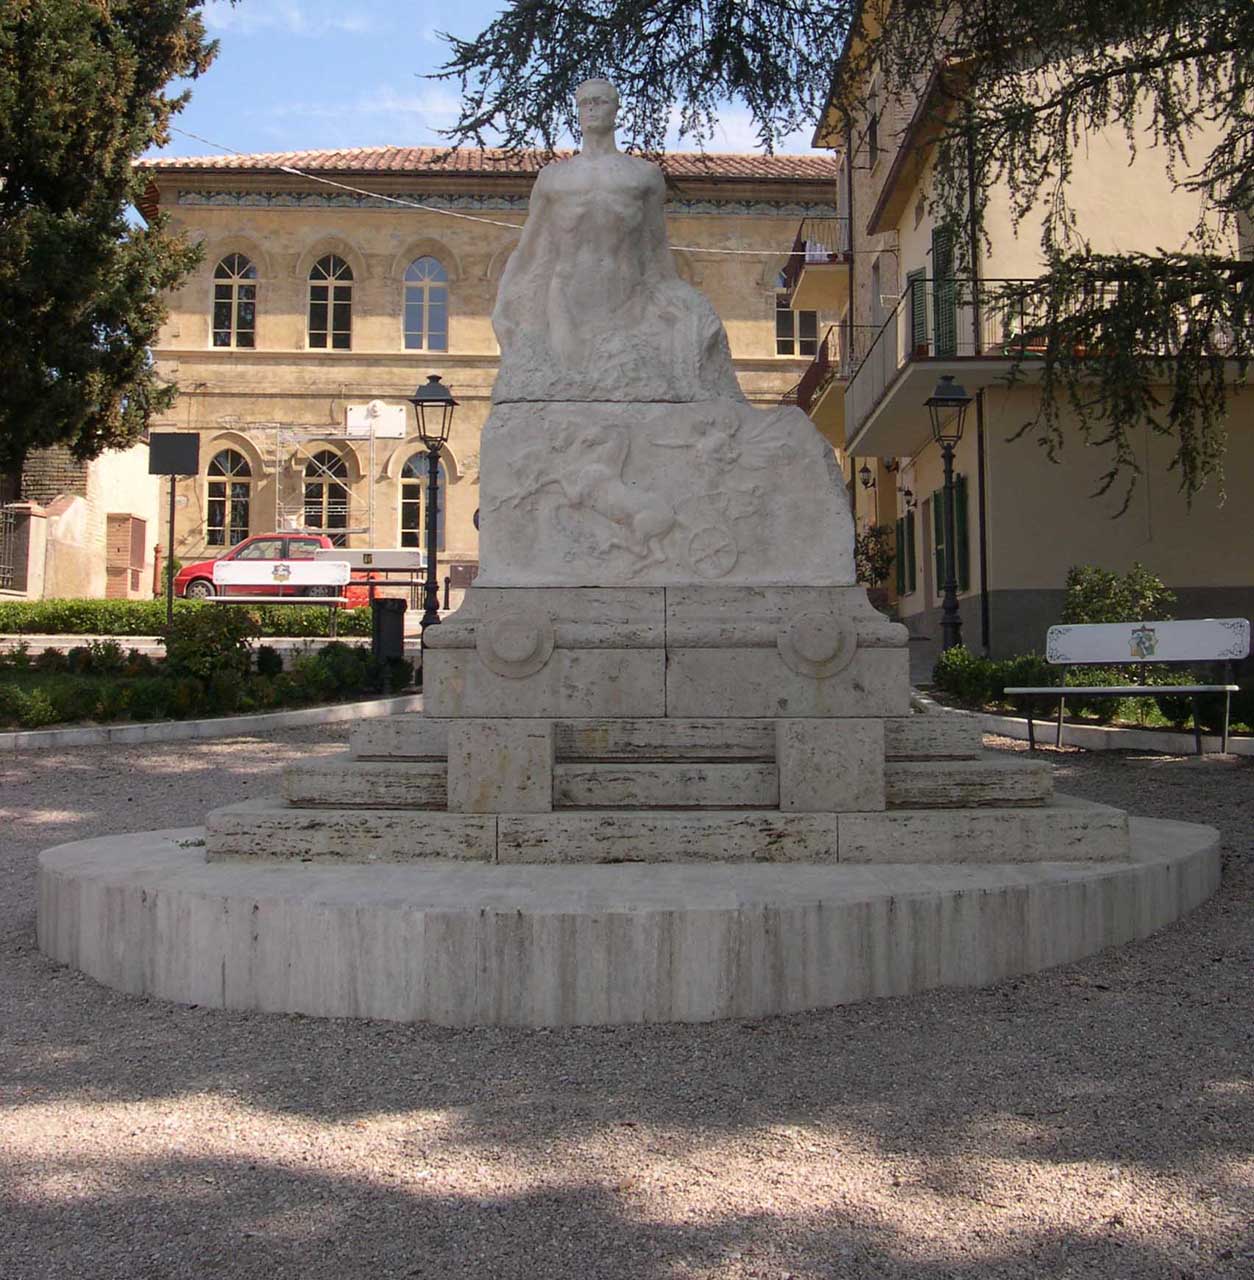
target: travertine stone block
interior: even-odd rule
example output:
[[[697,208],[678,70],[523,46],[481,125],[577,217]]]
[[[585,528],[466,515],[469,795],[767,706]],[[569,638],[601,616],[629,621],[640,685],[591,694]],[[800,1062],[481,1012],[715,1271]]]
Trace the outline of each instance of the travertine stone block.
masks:
[[[722,719],[708,720],[665,719],[607,719],[561,721],[554,726],[557,760],[621,760],[633,762],[675,760],[697,761],[744,760],[773,761],[775,750],[775,722],[767,719],[747,720]]]
[[[969,759],[978,758],[982,752],[982,732],[977,717],[942,713],[926,713],[885,719],[885,754],[887,760]]]
[[[671,808],[712,807],[729,808],[778,807],[779,797],[778,774],[774,763],[584,762],[557,764],[554,771],[554,805],[591,808],[602,807]]]
[[[542,670],[521,678],[503,676],[488,669],[474,649],[428,650],[425,656],[426,711],[437,717],[541,717],[660,716],[665,714],[665,652],[661,649],[615,650],[608,649],[556,650]]]
[[[468,590],[462,607],[427,634],[428,649],[476,648],[481,628],[491,629],[505,619],[521,614],[547,620],[552,625],[557,648],[663,648],[665,641],[665,596],[661,587],[582,588],[554,587],[492,588],[477,583]]]
[[[826,814],[786,814],[770,811],[723,810],[706,812],[558,812],[542,817],[502,815],[498,821],[498,861],[502,863],[734,862],[836,862],[838,855],[836,815]]]
[[[238,858],[286,861],[326,861],[348,863],[400,862],[430,859],[493,861],[495,857],[496,818],[488,816],[425,811],[420,814],[398,810],[295,808],[276,798],[247,801],[210,812],[206,822],[206,849],[209,859]]]
[[[1036,809],[900,810],[877,814],[847,814],[840,817],[840,857],[846,863],[1017,863],[1039,861],[1118,861],[1129,857],[1128,816],[1121,810],[1056,795],[1048,804]]]
[[[444,760],[447,756],[448,722],[434,719],[422,713],[404,714],[357,722],[350,732],[350,752],[355,759]]]
[[[819,812],[881,811],[885,806],[884,730],[882,720],[840,719],[789,719],[777,721],[780,809],[786,811]]]
[[[726,648],[670,650],[667,668],[666,715],[673,717],[876,717],[905,715],[909,709],[908,656],[905,648],[859,648],[850,664],[837,674],[823,679],[802,675],[788,668],[775,650]]]
[[[446,766],[444,761],[360,761],[345,753],[337,756],[324,757],[290,766],[283,773],[282,794],[289,804],[306,807],[422,808],[444,808],[446,804]]]
[[[531,720],[470,719],[453,722],[449,734],[448,801],[450,813],[537,813],[550,811],[553,801],[553,738],[551,722]]]
[[[1025,805],[1041,805],[1052,793],[1052,767],[1046,762],[1021,760],[989,752],[982,760],[896,761],[886,766],[887,807],[922,809]]]

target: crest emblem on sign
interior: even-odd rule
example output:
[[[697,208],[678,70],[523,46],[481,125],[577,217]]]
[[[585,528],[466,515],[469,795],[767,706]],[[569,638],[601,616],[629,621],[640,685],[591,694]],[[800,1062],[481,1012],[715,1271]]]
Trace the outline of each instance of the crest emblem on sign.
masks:
[[[284,563],[279,563],[274,566],[272,570],[272,580],[277,583],[285,583],[291,578],[292,572],[291,566]]]
[[[1143,624],[1132,630],[1130,638],[1131,657],[1138,659],[1148,659],[1154,655],[1157,645],[1157,636],[1154,628]]]

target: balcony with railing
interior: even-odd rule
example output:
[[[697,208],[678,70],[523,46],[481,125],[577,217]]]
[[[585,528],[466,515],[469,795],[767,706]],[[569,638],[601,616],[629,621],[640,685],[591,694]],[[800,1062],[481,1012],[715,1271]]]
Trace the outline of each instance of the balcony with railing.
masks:
[[[850,257],[849,220],[847,216],[808,217],[801,222],[783,274],[783,284],[790,294],[790,304],[794,310],[839,310],[848,303],[848,264]]]
[[[810,416],[820,431],[837,447],[843,447],[845,422],[844,409],[844,389],[878,332],[873,326],[846,325],[831,326],[824,335],[813,359],[800,380],[784,397],[785,403],[794,403]]]
[[[1048,299],[1027,280],[932,279],[919,276],[911,278],[892,312],[876,333],[846,390],[846,420],[851,449],[876,456],[912,454],[928,434],[928,418],[924,405],[941,373],[953,373],[971,393],[1005,379],[1011,362],[1017,362],[1026,381],[1031,379],[1033,363],[1044,353],[1048,324]],[[1091,307],[1096,299],[1089,296],[1084,304]]]

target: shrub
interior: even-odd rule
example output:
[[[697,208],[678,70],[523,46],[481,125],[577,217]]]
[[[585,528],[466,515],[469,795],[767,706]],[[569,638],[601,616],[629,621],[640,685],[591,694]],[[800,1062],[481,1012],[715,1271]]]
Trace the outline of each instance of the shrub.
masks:
[[[94,718],[101,721],[109,721],[117,719],[129,710],[131,692],[129,686],[115,681],[108,681],[97,685],[95,705],[93,711]]]
[[[141,652],[137,649],[132,648],[128,651],[123,670],[124,674],[131,677],[150,676],[157,670],[157,663],[148,655]]]
[[[894,531],[886,525],[871,524],[861,533],[856,534],[854,549],[857,582],[874,587],[879,586],[888,581],[896,556],[894,544]]]
[[[318,657],[327,670],[334,692],[344,695],[350,695],[362,692],[367,688],[371,674],[371,656],[369,652],[337,641],[324,646],[318,650]]]
[[[192,676],[206,681],[216,672],[229,672],[242,681],[251,671],[250,641],[259,634],[257,619],[246,609],[210,606],[201,610],[177,615],[163,637],[170,674],[177,676]]]
[[[1139,563],[1135,564],[1123,575],[1091,565],[1071,566],[1064,583],[1065,597],[1061,618],[1063,624],[1096,624],[1169,619],[1176,597],[1160,580]]]
[[[160,635],[166,625],[165,600],[56,599],[39,601],[0,601],[0,634],[110,635],[115,636]],[[325,637],[329,630],[329,609],[311,605],[261,606],[256,610],[263,636]],[[340,610],[336,621],[340,635],[370,635],[371,629],[370,608]],[[236,610],[189,600],[175,600],[175,617],[202,611],[231,612]]]
[[[68,650],[66,657],[66,669],[73,674],[85,675],[89,673],[92,667],[92,656],[90,648],[86,646],[75,646]]]
[[[238,674],[229,670],[216,670],[209,677],[206,691],[207,709],[211,712],[219,714],[232,714],[238,709],[243,686]]]
[[[7,666],[16,671],[23,671],[29,669],[32,663],[28,645],[23,642],[18,644],[3,657],[2,665]]]
[[[117,674],[123,671],[126,661],[122,647],[113,639],[90,641],[88,645],[89,656],[89,669],[92,673],[104,675]]]
[[[280,674],[284,668],[282,655],[271,645],[260,645],[255,651],[256,669],[259,675],[270,677]]]
[[[70,722],[92,718],[96,711],[97,693],[94,682],[88,678],[75,676],[66,676],[48,683],[43,690],[55,712],[57,722]]]
[[[185,676],[170,681],[170,709],[173,716],[180,719],[194,716],[202,710],[205,694],[205,684],[200,680],[191,676]]]
[[[996,682],[999,687],[997,697],[1007,702],[1017,711],[1025,712],[1031,703],[1033,709],[1039,708],[1042,700],[1038,697],[1034,698],[1029,695],[1005,695],[1002,691],[1007,686],[1053,686],[1059,683],[1060,673],[1059,668],[1048,663],[1042,655],[1032,652],[1004,660],[997,664]]]
[[[58,648],[49,648],[34,657],[30,665],[34,670],[44,673],[58,673],[68,670],[68,663],[66,654]]]
[[[1001,696],[1001,685],[997,679],[997,664],[958,645],[942,652],[934,668],[933,680],[937,688],[966,704],[983,705]]]
[[[152,677],[135,679],[131,687],[130,712],[132,719],[139,721],[151,721],[169,718],[172,689],[172,683],[168,678]]]
[[[19,692],[21,697],[18,707],[17,718],[20,725],[25,728],[32,729],[40,728],[56,722],[59,717],[47,695],[40,689]]]
[[[293,661],[290,677],[293,689],[298,700],[319,700],[329,697],[336,689],[335,676],[331,667],[319,654],[302,654]]]

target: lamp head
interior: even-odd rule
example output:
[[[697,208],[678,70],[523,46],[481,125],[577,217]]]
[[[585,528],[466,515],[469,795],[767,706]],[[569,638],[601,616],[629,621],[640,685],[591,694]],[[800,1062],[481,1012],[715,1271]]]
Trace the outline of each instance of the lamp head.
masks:
[[[960,384],[956,383],[953,375],[942,375],[932,395],[925,402],[929,412],[933,439],[939,444],[953,446],[961,440],[967,410],[973,399]]]
[[[870,489],[875,483],[872,471],[868,464],[865,461],[858,471],[861,485],[865,489]]]
[[[453,413],[458,403],[447,388],[442,384],[441,375],[429,375],[426,383],[418,387],[409,401],[414,407],[417,420],[418,434],[428,449],[438,451],[447,441],[450,435]]]

